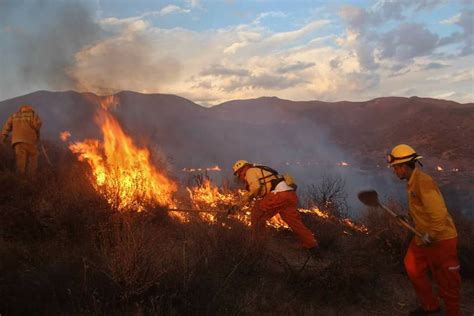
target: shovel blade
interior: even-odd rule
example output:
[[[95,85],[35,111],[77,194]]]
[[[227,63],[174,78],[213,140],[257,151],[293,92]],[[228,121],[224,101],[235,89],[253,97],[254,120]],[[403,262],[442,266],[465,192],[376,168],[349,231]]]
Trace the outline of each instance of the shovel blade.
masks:
[[[367,206],[376,207],[380,206],[380,202],[379,201],[377,192],[374,190],[371,190],[367,191],[362,191],[358,193],[358,197],[361,202]]]

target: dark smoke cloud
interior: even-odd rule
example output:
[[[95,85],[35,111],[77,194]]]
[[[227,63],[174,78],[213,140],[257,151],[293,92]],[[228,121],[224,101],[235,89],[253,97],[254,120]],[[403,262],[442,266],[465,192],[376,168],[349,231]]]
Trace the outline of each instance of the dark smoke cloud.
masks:
[[[53,90],[74,88],[74,82],[68,76],[65,71],[67,67],[74,63],[74,55],[83,47],[99,39],[101,35],[101,29],[94,19],[92,8],[84,2],[78,1],[33,1],[1,0],[0,5],[0,35],[2,60],[1,65],[0,98],[11,97],[26,90],[49,89]]]

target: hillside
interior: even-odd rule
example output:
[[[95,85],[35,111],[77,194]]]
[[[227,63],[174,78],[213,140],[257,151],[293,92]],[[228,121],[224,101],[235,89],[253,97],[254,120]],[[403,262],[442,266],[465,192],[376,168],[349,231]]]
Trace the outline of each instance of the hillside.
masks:
[[[390,172],[384,169],[386,152],[396,144],[407,143],[415,147],[425,158],[425,168],[446,185],[468,193],[466,199],[472,199],[474,190],[472,159],[474,152],[474,110],[474,104],[460,104],[450,101],[414,97],[410,98],[394,97],[380,98],[364,102],[337,102],[331,103],[318,101],[298,102],[269,97],[247,100],[234,100],[207,109],[178,96],[159,94],[146,95],[124,90],[116,95],[120,101],[120,105],[111,110],[138,144],[147,146],[170,162],[172,170],[176,172],[187,167],[207,167],[218,164],[223,170],[222,177],[230,176],[230,166],[237,158],[271,165],[278,169],[292,172],[302,184],[312,183],[323,173],[341,173],[355,190],[369,186],[382,186],[394,180]],[[4,121],[21,103],[32,103],[44,120],[43,137],[47,142],[59,142],[59,133],[66,130],[72,133],[71,141],[77,141],[89,137],[99,137],[100,133],[94,118],[98,99],[97,95],[72,92],[55,92],[39,91],[31,94],[0,102],[0,120]],[[340,161],[347,161],[351,167],[344,170],[334,167]],[[435,171],[438,164],[444,168],[443,172]]]

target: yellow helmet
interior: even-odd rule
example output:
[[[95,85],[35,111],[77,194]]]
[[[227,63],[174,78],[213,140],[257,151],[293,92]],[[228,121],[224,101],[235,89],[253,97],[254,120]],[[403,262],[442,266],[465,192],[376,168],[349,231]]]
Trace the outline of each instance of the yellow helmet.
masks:
[[[245,160],[239,160],[235,162],[232,168],[234,172],[234,176],[237,172],[237,171],[246,165],[250,163],[249,162]]]
[[[19,110],[20,112],[24,112],[33,111],[34,110],[32,106],[28,104],[24,104],[20,106]]]
[[[414,149],[410,146],[405,144],[399,144],[393,148],[390,154],[388,155],[387,160],[388,163],[393,166],[394,165],[411,161],[416,161],[424,157],[418,155]]]

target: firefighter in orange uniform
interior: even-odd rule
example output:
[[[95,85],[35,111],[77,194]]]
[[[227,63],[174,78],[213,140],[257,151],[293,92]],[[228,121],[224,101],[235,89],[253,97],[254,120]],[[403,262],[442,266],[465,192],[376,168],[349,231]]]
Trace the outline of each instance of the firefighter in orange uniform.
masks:
[[[32,106],[27,104],[20,106],[19,111],[11,115],[3,126],[2,133],[2,139],[3,143],[7,143],[9,133],[12,132],[12,139],[11,143],[15,151],[16,157],[16,164],[17,170],[21,175],[26,173],[30,176],[34,176],[36,172],[37,166],[38,154],[37,143],[39,139],[39,134],[42,123],[41,119],[35,112]]]
[[[393,148],[388,160],[397,176],[407,181],[407,188],[409,213],[415,225],[416,230],[423,234],[423,238],[414,237],[410,244],[405,257],[404,262],[407,273],[413,285],[421,305],[409,315],[425,315],[439,312],[441,308],[438,296],[433,293],[432,286],[427,274],[430,269],[439,289],[439,296],[443,299],[447,316],[460,315],[460,288],[461,280],[459,271],[460,267],[457,252],[457,231],[438,187],[434,180],[427,174],[420,170],[416,165],[422,157],[417,154],[413,148],[407,145],[402,144]]]
[[[297,196],[294,187],[288,185],[283,176],[279,175],[275,170],[265,166],[255,165],[243,160],[239,160],[233,166],[234,175],[238,176],[240,180],[244,181],[247,185],[247,191],[243,197],[241,204],[247,203],[253,198],[257,199],[251,211],[251,225],[257,238],[264,227],[267,220],[278,214],[289,226],[297,236],[302,247],[308,249],[315,257],[319,257],[318,245],[312,233],[303,223],[297,210]]]

